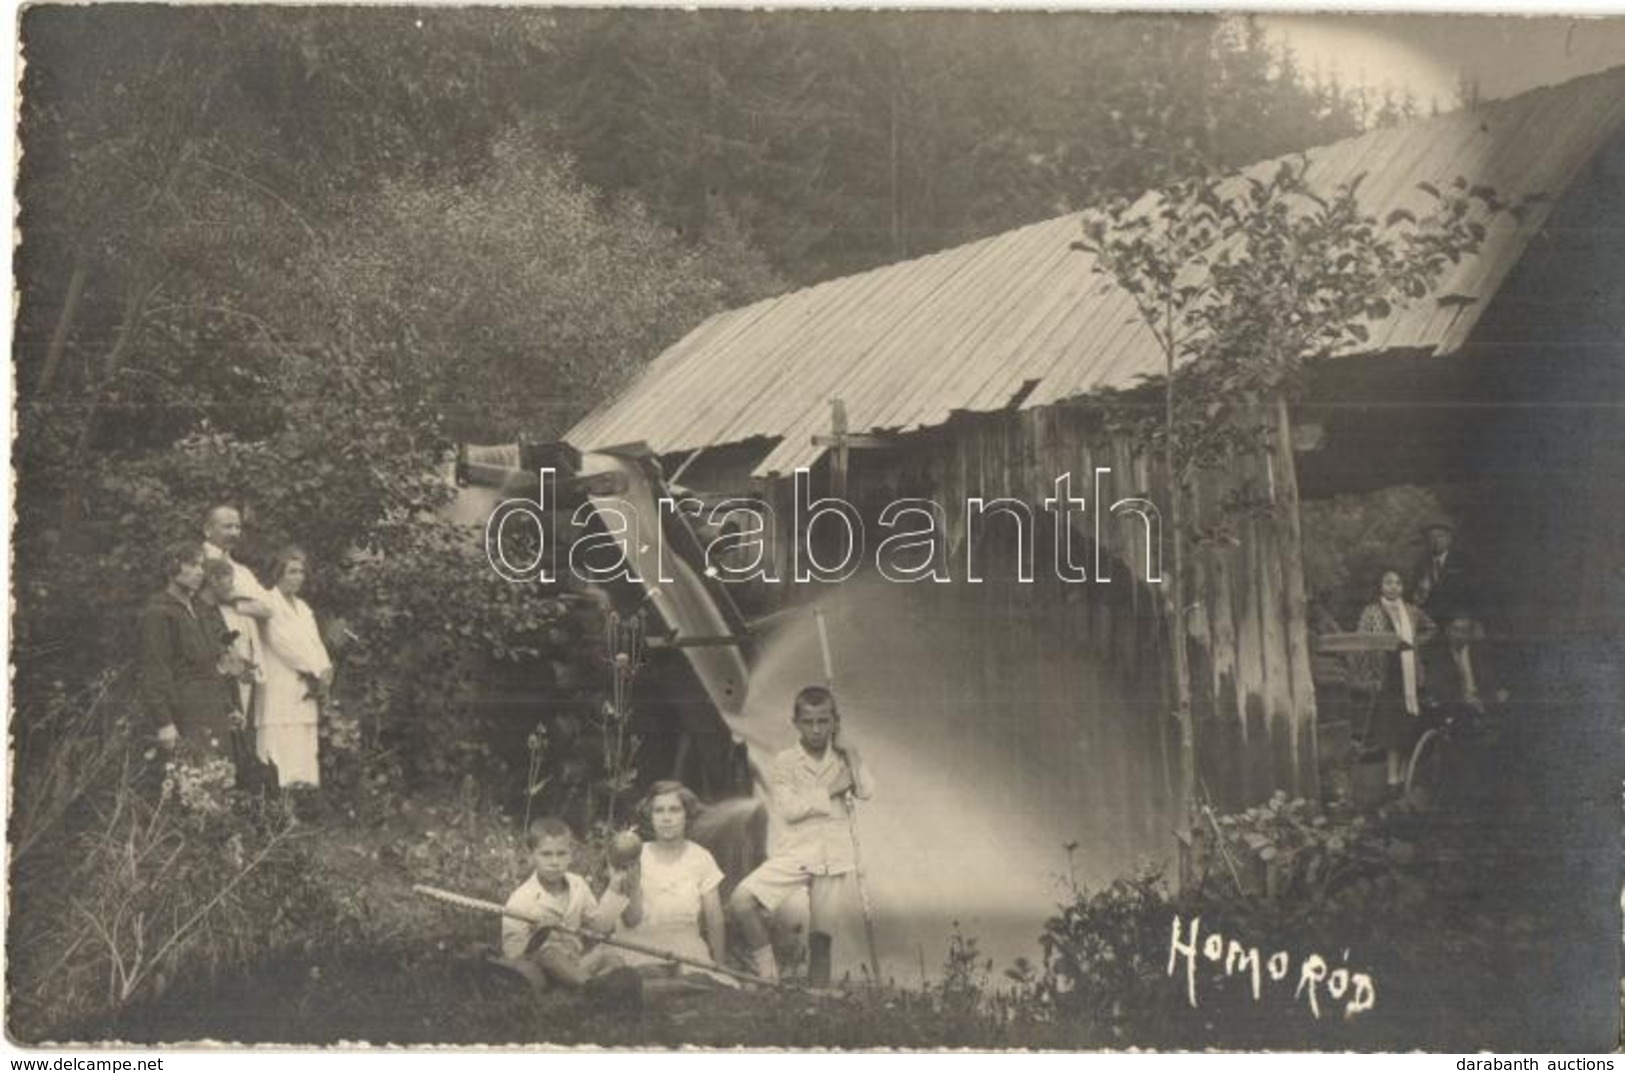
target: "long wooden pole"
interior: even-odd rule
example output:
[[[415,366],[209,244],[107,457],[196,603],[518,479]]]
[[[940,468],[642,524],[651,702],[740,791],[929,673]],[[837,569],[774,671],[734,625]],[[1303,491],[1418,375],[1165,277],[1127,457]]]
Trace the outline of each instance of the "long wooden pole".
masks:
[[[1186,620],[1184,521],[1185,493],[1178,441],[1176,415],[1176,345],[1174,320],[1171,301],[1165,301],[1163,342],[1166,360],[1164,462],[1168,487],[1173,558],[1169,627],[1175,691],[1175,718],[1180,730],[1180,791],[1184,800],[1180,820],[1183,846],[1193,845],[1199,801],[1197,790],[1198,773]],[[1179,878],[1180,887],[1187,886],[1188,856]]]
[[[742,981],[767,987],[782,988],[783,984],[721,965],[589,929],[574,928],[492,902],[422,884],[413,885],[414,892],[463,908],[494,913],[542,927],[551,928],[571,935],[673,962],[728,976]]]

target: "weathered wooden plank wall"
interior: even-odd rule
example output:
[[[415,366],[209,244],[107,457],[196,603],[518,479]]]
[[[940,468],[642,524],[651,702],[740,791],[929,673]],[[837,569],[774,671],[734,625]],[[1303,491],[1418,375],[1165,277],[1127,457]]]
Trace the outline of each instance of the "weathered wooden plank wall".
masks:
[[[1164,664],[1165,639],[1154,594],[1137,584],[1122,562],[1113,562],[1111,584],[1067,584],[1054,574],[1054,530],[1041,502],[1054,493],[1053,479],[1068,469],[1066,429],[1049,411],[1040,411],[1030,423],[998,422],[956,429],[944,435],[912,438],[902,450],[861,455],[856,464],[852,495],[867,508],[905,497],[931,498],[944,508],[950,531],[952,585],[910,585],[913,600],[965,639],[962,659],[946,651],[940,669],[949,733],[971,740],[995,722],[1001,759],[997,776],[1017,795],[1049,811],[1076,816],[1085,856],[1094,861],[1114,859],[1124,866],[1168,843],[1179,805],[1168,765],[1175,757]],[[1032,583],[1019,581],[1014,523],[1006,516],[989,515],[973,534],[966,525],[965,503],[972,498],[1015,498],[1037,506],[1032,534]],[[966,580],[966,540],[974,540],[981,582]],[[1092,496],[1087,477],[1077,470],[1074,494]],[[1076,548],[1092,577],[1095,561],[1081,540]],[[1127,552],[1127,541],[1111,552]]]
[[[1022,412],[962,417],[940,430],[904,437],[897,450],[855,453],[849,494],[857,503],[874,505],[904,497],[932,498],[947,512],[954,586],[960,620],[987,633],[969,687],[983,704],[1031,704],[1044,711],[1072,711],[1081,742],[1106,731],[1132,742],[1144,764],[1103,774],[1117,803],[1139,796],[1138,816],[1163,814],[1177,785],[1177,727],[1172,723],[1162,586],[1147,586],[1146,526],[1135,515],[1102,516],[1098,532],[1113,580],[1096,581],[1093,554],[1083,556],[1090,582],[1065,584],[1054,578],[1043,500],[1054,495],[1056,477],[1071,472],[1074,493],[1089,501],[1076,523],[1081,536],[1092,541],[1096,533],[1095,469],[1111,469],[1103,490],[1109,500],[1148,498],[1166,517],[1167,481],[1157,460],[1135,454],[1126,440],[1105,434],[1091,409],[1064,404]],[[1210,799],[1228,808],[1257,804],[1276,790],[1312,798],[1318,795],[1314,699],[1309,670],[1296,488],[1289,447],[1200,475],[1188,529],[1203,535],[1187,563],[1194,705],[1200,773]],[[976,498],[1020,498],[1040,513],[1037,584],[1015,585],[1008,569],[982,569],[986,582],[964,584],[965,503]],[[987,543],[1005,522],[993,518],[976,552],[979,563],[1014,556],[1014,546]],[[1012,651],[1042,653],[1034,680],[1013,683],[1004,668],[1029,665],[1002,656]],[[774,481],[769,491],[782,520],[790,515],[789,481]],[[1251,510],[1220,509],[1239,495],[1254,502]],[[1160,568],[1166,578],[1173,556],[1165,553]],[[1034,739],[1023,747],[1061,746]]]

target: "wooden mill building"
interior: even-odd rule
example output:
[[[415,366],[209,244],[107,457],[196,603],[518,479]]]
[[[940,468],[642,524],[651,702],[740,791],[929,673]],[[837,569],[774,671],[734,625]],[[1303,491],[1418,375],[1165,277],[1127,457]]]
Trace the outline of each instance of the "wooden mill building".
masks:
[[[1277,789],[1309,797],[1320,793],[1317,693],[1307,602],[1315,596],[1346,630],[1375,590],[1377,566],[1414,559],[1418,525],[1443,514],[1502,581],[1489,620],[1503,638],[1608,628],[1622,593],[1625,464],[1620,407],[1625,324],[1625,68],[1465,111],[1424,119],[1309,151],[1307,179],[1324,192],[1363,173],[1361,203],[1381,220],[1394,208],[1426,209],[1419,182],[1444,186],[1458,176],[1511,200],[1543,194],[1518,216],[1498,217],[1480,251],[1449,269],[1432,296],[1374,325],[1369,344],[1318,369],[1309,396],[1293,409],[1291,441],[1201,476],[1191,530],[1210,534],[1191,557],[1188,619],[1199,765],[1210,798],[1230,807],[1259,801]],[[1013,529],[990,514],[973,533],[962,506],[971,498],[1013,497],[1039,507],[1065,472],[1096,512],[1091,474],[1109,467],[1111,494],[1168,502],[1161,465],[1104,428],[1096,395],[1160,372],[1164,359],[1127,297],[1094,271],[1072,214],[920,258],[819,284],[714,316],[655,359],[623,393],[588,416],[566,438],[583,450],[645,440],[688,488],[761,499],[777,507],[772,549],[782,580],[791,543],[791,474],[807,466],[820,495],[830,489],[832,401],[841,400],[852,432],[884,444],[850,452],[846,495],[867,512],[902,496],[941,502],[956,558],[968,538],[1014,559]],[[989,568],[981,584],[911,585],[895,607],[899,630],[929,622],[960,637],[933,680],[910,683],[916,702],[939,706],[945,736],[996,724],[1015,761],[1069,763],[1109,744],[1119,761],[1054,799],[1056,807],[1115,810],[1146,834],[1164,833],[1177,805],[1176,746],[1162,593],[1146,583],[1145,525],[1120,515],[1099,528],[1109,583],[1061,584],[1050,569],[1041,525],[1034,583]],[[1221,507],[1241,493],[1270,506],[1238,515]],[[797,585],[781,584],[767,599],[795,601]],[[1080,536],[1094,539],[1094,517],[1084,514]]]

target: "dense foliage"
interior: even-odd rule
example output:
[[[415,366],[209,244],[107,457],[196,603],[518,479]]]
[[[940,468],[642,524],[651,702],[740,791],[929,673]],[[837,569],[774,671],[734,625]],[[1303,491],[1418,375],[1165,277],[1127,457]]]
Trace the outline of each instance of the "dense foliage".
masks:
[[[312,604],[353,624],[371,716],[401,696],[446,717],[467,662],[539,654],[557,606],[493,577],[472,535],[435,515],[453,491],[438,474],[453,438],[556,434],[699,318],[762,287],[766,270],[743,248],[684,244],[631,203],[604,204],[573,177],[568,160],[526,131],[515,95],[486,97],[488,82],[460,61],[476,53],[501,70],[535,47],[527,17],[475,13],[429,38],[410,13],[261,10],[54,10],[29,13],[18,353],[16,701],[26,720],[54,681],[70,690],[131,655],[133,612],[160,584],[151,560],[166,541],[199,535],[201,510],[219,501],[245,508],[251,567],[288,539],[306,546],[317,567]],[[456,739],[453,719],[432,740]]]
[[[807,282],[925,253],[1169,181],[1197,167],[1242,164],[1348,135],[1364,124],[1394,121],[1416,109],[1402,94],[1353,91],[1311,78],[1249,22],[1208,17],[948,13],[916,14],[831,12],[799,16],[741,11],[626,13],[582,10],[556,13],[557,64],[547,70],[550,120],[580,162],[587,180],[605,191],[636,191],[666,223],[697,235],[719,226],[742,226],[789,278]]]

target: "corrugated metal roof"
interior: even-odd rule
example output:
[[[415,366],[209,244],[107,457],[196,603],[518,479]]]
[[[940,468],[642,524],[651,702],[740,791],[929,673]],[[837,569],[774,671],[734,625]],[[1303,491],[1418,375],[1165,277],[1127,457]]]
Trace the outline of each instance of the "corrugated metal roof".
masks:
[[[780,441],[755,470],[758,475],[787,472],[822,455],[810,438],[828,427],[830,399],[843,398],[852,430],[900,432],[940,425],[954,412],[1004,410],[1030,385],[1020,407],[1041,406],[1109,387],[1124,387],[1162,367],[1161,353],[1128,297],[1092,271],[1092,258],[1070,246],[1081,237],[1079,214],[1070,214],[938,253],[817,285],[714,316],[655,359],[630,388],[580,422],[565,438],[583,450],[643,439],[661,453],[768,437]],[[1508,199],[1547,194],[1518,221],[1508,213],[1497,219],[1479,253],[1450,268],[1434,293],[1477,297],[1471,305],[1419,302],[1374,325],[1366,352],[1416,347],[1446,353],[1458,348],[1569,182],[1625,122],[1625,67],[1463,112],[1425,119],[1308,151],[1306,178],[1324,192],[1365,172],[1360,201],[1380,218],[1395,208],[1428,209],[1421,181],[1443,186],[1459,175]],[[1246,171],[1266,174],[1277,165],[1268,161]]]

